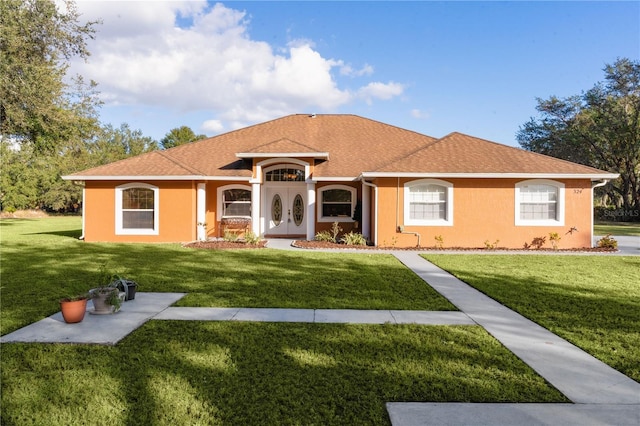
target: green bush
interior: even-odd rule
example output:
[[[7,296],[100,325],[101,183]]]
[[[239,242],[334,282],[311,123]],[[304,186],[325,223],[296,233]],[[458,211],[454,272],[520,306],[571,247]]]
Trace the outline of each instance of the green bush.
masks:
[[[331,242],[335,243],[336,242],[335,238],[330,231],[321,231],[316,234],[314,239],[317,241]]]
[[[253,245],[257,245],[260,241],[260,237],[250,230],[251,231],[246,232],[244,236],[244,239],[246,243]]]
[[[599,240],[597,242],[597,247],[600,248],[605,248],[615,250],[617,250],[618,246],[618,242],[610,235],[612,234],[607,234],[607,235],[603,237]]]
[[[236,233],[225,231],[224,233],[223,240],[226,241],[230,242],[234,242],[238,241],[239,237],[240,236]]]
[[[359,233],[355,233],[352,231],[343,236],[341,239],[341,242],[347,245],[350,245],[363,246],[367,244],[366,238],[361,234]]]

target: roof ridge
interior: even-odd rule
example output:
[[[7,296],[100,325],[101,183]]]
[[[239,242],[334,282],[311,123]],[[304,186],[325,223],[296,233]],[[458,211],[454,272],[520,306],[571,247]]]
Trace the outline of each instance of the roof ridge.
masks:
[[[257,146],[252,149],[256,150],[260,148],[265,147],[269,145],[277,143],[281,141],[288,141],[304,147],[308,149],[319,153],[318,148],[310,146],[306,144],[290,138],[285,136],[275,140],[273,140]]]
[[[176,165],[193,174],[200,175],[206,175],[206,174],[199,170],[195,168],[193,168],[184,164],[167,153],[163,151],[159,150],[158,151],[154,151],[166,159],[172,162]]]

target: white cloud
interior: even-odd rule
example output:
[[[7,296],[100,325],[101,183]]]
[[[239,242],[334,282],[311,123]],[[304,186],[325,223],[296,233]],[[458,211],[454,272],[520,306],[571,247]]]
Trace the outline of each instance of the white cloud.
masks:
[[[216,134],[220,133],[224,130],[224,126],[222,122],[219,120],[213,119],[208,120],[204,121],[200,127],[201,130],[207,134]]]
[[[404,90],[404,85],[394,82],[385,83],[377,82],[372,82],[358,90],[358,97],[362,98],[369,104],[371,104],[373,99],[378,99],[387,100],[402,94]]]
[[[353,67],[349,65],[342,65],[339,72],[343,75],[357,77],[372,75],[375,69],[369,64],[365,64],[361,69],[357,70],[353,69]]]
[[[72,70],[98,82],[102,97],[107,105],[134,105],[164,107],[183,112],[207,110],[216,118],[203,123],[203,129],[214,131],[224,128],[234,128],[296,112],[317,111],[331,111],[354,100],[363,99],[369,104],[374,99],[388,100],[401,94],[404,88],[401,84],[374,82],[355,90],[340,87],[333,74],[335,68],[342,75],[363,77],[373,74],[373,67],[367,63],[358,71],[338,59],[324,58],[309,40],[294,40],[283,50],[276,51],[266,42],[251,39],[247,31],[248,22],[246,13],[226,7],[219,3],[210,8],[205,1],[187,1],[175,2],[81,1],[77,4],[83,20],[102,19],[96,38],[88,47],[92,53],[88,63],[75,62]],[[177,20],[191,24],[177,26]]]
[[[420,119],[426,119],[430,118],[430,116],[429,112],[425,111],[422,111],[418,109],[412,109],[411,111],[411,115],[413,118]]]

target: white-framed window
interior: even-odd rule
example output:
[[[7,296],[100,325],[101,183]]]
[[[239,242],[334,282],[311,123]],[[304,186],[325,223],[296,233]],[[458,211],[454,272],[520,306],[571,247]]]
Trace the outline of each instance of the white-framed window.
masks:
[[[565,187],[563,183],[550,180],[540,179],[521,181],[515,185],[515,222],[516,226],[564,226],[564,193]]]
[[[265,182],[305,182],[305,169],[298,166],[290,166],[284,167],[280,166],[276,166],[268,169],[265,173]]]
[[[130,183],[115,187],[116,195],[115,203],[116,207],[116,235],[158,235],[159,231],[159,188],[150,184],[140,183]]]
[[[422,179],[406,183],[404,187],[404,225],[429,226],[453,226],[453,184],[446,181],[435,179]]]
[[[318,222],[333,222],[337,221],[344,222],[351,222],[357,199],[357,192],[355,188],[344,185],[331,185],[322,187],[318,191]]]
[[[250,186],[242,185],[229,185],[218,188],[218,208],[220,218],[237,217],[251,217],[251,206],[252,194]]]

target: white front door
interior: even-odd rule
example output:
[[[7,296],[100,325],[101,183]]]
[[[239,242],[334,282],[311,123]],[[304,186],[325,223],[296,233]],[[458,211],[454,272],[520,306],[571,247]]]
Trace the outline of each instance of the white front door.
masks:
[[[306,185],[297,185],[266,186],[265,206],[266,212],[265,216],[266,220],[265,235],[281,236],[296,235],[306,235]]]

